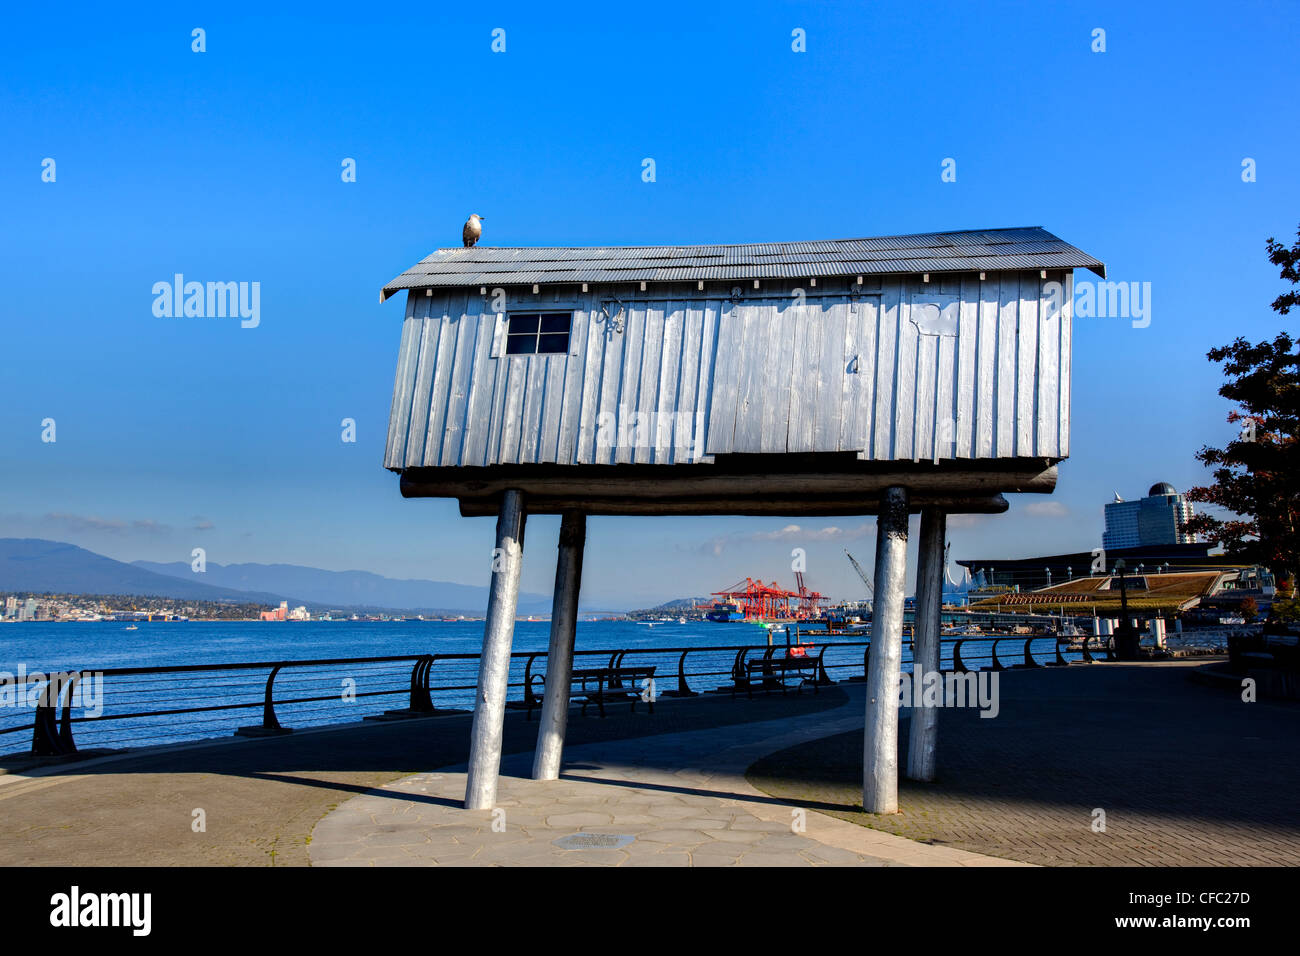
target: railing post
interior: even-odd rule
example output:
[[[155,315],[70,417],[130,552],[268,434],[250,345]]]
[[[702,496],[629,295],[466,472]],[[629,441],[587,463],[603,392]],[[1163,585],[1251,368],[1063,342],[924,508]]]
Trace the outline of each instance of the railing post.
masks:
[[[627,650],[619,650],[610,655],[609,670],[614,671],[621,666],[623,657],[627,654]],[[608,689],[612,690],[621,688],[623,684],[616,673],[610,673],[610,681]]]
[[[762,672],[763,678],[763,688],[770,689],[774,687],[779,683],[784,687],[783,682],[777,682],[771,663],[775,647],[770,644],[766,649],[762,658],[763,664]]]
[[[52,755],[58,752],[58,736],[54,709],[49,700],[48,695],[49,683],[40,693],[34,714],[32,755]]]
[[[435,710],[431,700],[430,691],[428,684],[428,674],[434,660],[434,655],[422,655],[417,660],[412,670],[409,707],[412,712],[431,712]]]
[[[68,680],[66,686],[66,698],[63,703],[62,715],[59,732],[59,742],[63,753],[75,753],[77,749],[73,736],[71,726],[71,709],[75,685],[81,676],[79,671],[68,672]]]
[[[291,728],[285,728],[281,726],[277,718],[274,707],[273,692],[274,682],[278,672],[289,662],[279,662],[272,667],[265,686],[263,710],[263,719],[261,725],[250,725],[237,728],[235,732],[235,736],[256,737],[278,735],[292,732]]]
[[[283,729],[279,722],[274,709],[273,686],[275,678],[283,665],[278,664],[272,668],[268,678],[265,689],[264,704],[263,729],[277,731]]]
[[[743,646],[736,654],[733,664],[732,676],[733,680],[732,691],[733,698],[737,689],[741,689],[743,683],[744,687],[748,687],[748,680],[747,671],[745,663],[749,648]]]
[[[523,680],[523,703],[531,714],[532,709],[536,706],[537,700],[532,691],[532,670],[535,659],[539,656],[541,652],[535,652],[530,654],[526,662],[525,670]]]
[[[824,655],[828,645],[824,643],[818,656],[817,667],[817,674],[816,683],[819,685],[829,685],[833,683],[826,671],[824,663]]]
[[[679,657],[678,666],[678,686],[676,691],[665,691],[662,696],[688,697],[698,696],[697,692],[692,691],[689,687],[686,676],[685,669],[685,660],[690,651],[689,649],[682,652]]]
[[[953,651],[953,672],[960,674],[968,673],[969,669],[963,660],[961,654],[961,647],[966,638],[960,638],[955,641]]]
[[[82,674],[78,671],[52,673],[39,695],[33,723],[32,755],[55,756],[75,753],[77,749],[71,727],[71,709],[75,685]],[[26,694],[26,687],[19,692],[15,683],[16,693]],[[62,721],[58,719],[60,706],[62,710]]]
[[[992,646],[991,654],[992,660],[991,669],[994,671],[1000,671],[1004,669],[1004,667],[999,660],[997,652],[997,646],[1000,640],[994,639]]]
[[[824,656],[827,646],[823,644],[817,658],[813,681],[815,693],[819,693],[820,686],[824,684],[830,684],[831,682],[826,673],[824,665]]]

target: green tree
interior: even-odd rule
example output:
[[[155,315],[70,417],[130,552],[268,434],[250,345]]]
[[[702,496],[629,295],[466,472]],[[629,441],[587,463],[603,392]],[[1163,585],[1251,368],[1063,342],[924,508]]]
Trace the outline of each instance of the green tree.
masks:
[[[1223,365],[1227,380],[1218,393],[1239,406],[1227,418],[1241,427],[1238,438],[1222,449],[1204,446],[1195,457],[1212,470],[1213,484],[1190,489],[1188,498],[1228,511],[1232,517],[1220,518],[1205,514],[1196,515],[1187,529],[1221,544],[1229,556],[1258,563],[1271,569],[1279,583],[1288,582],[1294,598],[1296,573],[1300,565],[1300,417],[1300,353],[1292,336],[1284,330],[1271,341],[1252,343],[1240,337],[1228,345],[1210,350],[1207,358]],[[1289,247],[1271,238],[1265,244],[1271,263],[1280,267],[1280,277],[1293,285],[1271,304],[1281,316],[1300,304],[1300,233],[1297,229],[1297,242]]]

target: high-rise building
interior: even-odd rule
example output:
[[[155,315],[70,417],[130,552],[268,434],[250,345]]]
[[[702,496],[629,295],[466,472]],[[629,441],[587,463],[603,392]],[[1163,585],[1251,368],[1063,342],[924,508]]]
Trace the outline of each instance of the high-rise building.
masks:
[[[1196,537],[1186,531],[1186,525],[1193,515],[1192,504],[1168,483],[1162,482],[1150,487],[1147,497],[1127,502],[1116,493],[1115,501],[1105,506],[1105,528],[1102,546],[1107,550],[1158,545],[1196,543]]]

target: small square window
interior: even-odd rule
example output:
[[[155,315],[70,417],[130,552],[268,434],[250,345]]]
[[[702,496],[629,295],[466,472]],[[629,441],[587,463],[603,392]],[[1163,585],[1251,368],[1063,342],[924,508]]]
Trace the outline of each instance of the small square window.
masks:
[[[506,354],[563,354],[568,353],[572,319],[572,312],[549,312],[545,313],[511,313],[508,318]]]

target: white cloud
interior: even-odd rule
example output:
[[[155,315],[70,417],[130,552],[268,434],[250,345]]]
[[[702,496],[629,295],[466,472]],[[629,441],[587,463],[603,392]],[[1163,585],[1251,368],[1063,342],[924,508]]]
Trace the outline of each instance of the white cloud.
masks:
[[[760,532],[740,532],[714,537],[696,546],[695,550],[718,556],[731,546],[755,542],[787,541],[797,544],[808,542],[839,540],[854,540],[874,534],[874,521],[869,521],[850,527],[830,526],[823,528],[806,528],[797,524],[790,524],[776,530]]]
[[[946,524],[948,528],[964,528],[975,527],[987,521],[991,515],[974,513],[959,513],[948,515]]]
[[[168,525],[157,522],[151,519],[140,519],[128,520],[55,512],[43,516],[40,523],[44,526],[66,533],[106,532],[115,534],[130,533],[140,533],[151,535],[170,532],[172,528]]]

